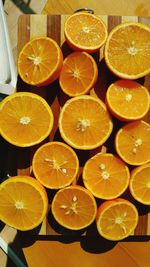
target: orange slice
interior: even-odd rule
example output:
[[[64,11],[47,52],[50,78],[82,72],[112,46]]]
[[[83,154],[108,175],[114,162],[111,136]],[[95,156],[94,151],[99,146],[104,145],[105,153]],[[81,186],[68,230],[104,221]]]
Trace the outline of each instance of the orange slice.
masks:
[[[60,142],[49,142],[49,143],[42,145],[35,153],[33,159],[33,163],[32,165],[35,176],[45,187],[53,189],[57,189],[70,185],[77,176],[79,169],[79,162],[77,157],[75,153],[72,148],[65,144]]]
[[[102,204],[100,206],[98,210],[96,221],[98,231],[100,235],[106,239],[110,240],[115,241],[121,240],[129,236],[135,229],[137,225],[138,221],[138,212],[135,206],[130,202],[124,199],[118,198],[118,199],[106,201]]]
[[[75,97],[67,101],[63,107],[60,113],[59,122],[59,127],[62,138],[70,145],[75,148],[84,150],[91,149],[95,148],[101,145],[107,140],[110,135],[112,131],[113,125],[109,114],[104,103],[100,99],[87,95]]]
[[[68,95],[72,97],[72,96],[76,96],[80,95],[85,94],[94,86],[98,76],[98,70],[97,65],[95,61],[92,56],[85,52],[74,52],[65,58],[62,69],[60,74],[59,81],[62,90]]]
[[[106,42],[105,49],[105,57],[106,63],[112,72],[118,76],[122,78],[129,79],[136,79],[144,76],[150,73],[150,41],[149,43],[150,37],[150,27],[139,23],[133,22],[130,22],[121,24],[113,28],[108,37]]]
[[[86,51],[90,53],[97,51],[105,42],[107,37],[107,30],[106,26],[101,18],[95,15],[84,12],[78,12],[68,17],[65,23],[65,27],[64,31],[67,43],[69,44],[69,46],[75,50],[79,50]]]
[[[149,164],[145,164],[141,166],[137,167],[136,168],[132,170],[131,175],[130,183],[129,185],[130,191],[132,195],[135,199],[143,204],[148,205],[150,205],[150,162]]]
[[[106,154],[98,153],[87,161],[84,167],[83,172],[83,181],[85,186],[94,196],[103,199],[107,199],[105,200],[116,198],[122,194],[127,188],[129,184],[130,173],[128,168],[122,160],[112,154]]]
[[[112,114],[119,119],[122,120],[128,121],[133,120],[137,120],[143,118],[149,110],[150,104],[150,99],[148,89],[143,86],[140,84],[134,81],[126,80],[119,80],[114,83],[110,85],[107,91],[106,96],[106,101],[109,108]]]
[[[55,195],[53,199],[51,209],[52,207],[52,213],[57,222],[64,227],[65,227],[72,230],[79,230],[84,228],[88,226],[95,220],[97,209],[96,202],[93,196],[88,190],[83,187],[79,186],[75,185],[77,186],[73,186],[67,187],[58,191]]]
[[[135,121],[137,122],[132,122],[127,124],[120,129],[117,133],[115,141],[116,150],[119,155],[123,160],[129,164],[134,165],[141,165],[149,162],[150,160],[150,125],[147,123],[143,121]]]
[[[30,230],[36,227],[41,224],[43,220],[46,215],[48,208],[48,199],[46,191],[42,185],[35,179],[27,176],[17,176],[9,178],[0,184],[0,219],[6,224],[19,230],[23,231]]]
[[[39,143],[45,139],[50,133],[52,129],[53,125],[53,115],[50,107],[45,100],[41,97],[35,94],[26,92],[19,92],[6,97],[1,103],[0,108],[0,132],[4,139],[5,139],[10,143],[17,146],[22,147],[26,147],[34,145]]]
[[[30,85],[43,86],[49,84],[58,78],[63,62],[63,56],[60,48],[56,42],[52,39],[48,37],[38,37],[31,40],[27,43],[26,43],[19,54],[18,61],[18,71],[20,76],[23,81]]]

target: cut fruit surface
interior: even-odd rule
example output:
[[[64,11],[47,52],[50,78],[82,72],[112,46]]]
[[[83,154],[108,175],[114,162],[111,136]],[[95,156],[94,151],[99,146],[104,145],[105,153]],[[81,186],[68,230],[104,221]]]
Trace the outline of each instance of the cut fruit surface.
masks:
[[[146,115],[149,110],[150,104],[150,98],[149,94],[148,89],[143,86],[140,84],[134,81],[126,80],[119,80],[114,83],[110,85],[107,91],[106,96],[106,101],[109,108],[112,114],[116,117],[121,120],[126,120],[128,121],[133,120],[137,120],[142,118]]]
[[[94,196],[103,199],[107,199],[105,200],[116,198],[122,194],[127,188],[129,184],[130,173],[128,168],[122,160],[112,154],[107,154],[98,153],[87,161],[84,167],[83,172],[83,181],[85,186]]]
[[[90,52],[94,52],[98,50],[105,42],[107,37],[107,30],[106,26],[101,18],[95,15],[84,12],[78,12],[68,17],[65,23],[65,29],[64,31],[66,39],[69,45],[70,46],[75,50],[80,50]]]
[[[8,179],[0,184],[0,220],[1,220],[8,225],[22,231],[30,230],[36,227],[41,224],[46,215],[48,208],[48,199],[46,191],[42,185],[35,179],[27,176],[16,176]]]
[[[19,54],[18,61],[18,70],[19,74],[23,81],[31,85],[43,86],[49,84],[58,78],[63,62],[63,56],[60,48],[56,42],[56,41],[48,37],[38,37],[31,40],[27,43],[26,43]]]
[[[98,70],[97,65],[95,61],[92,56],[85,52],[75,52],[73,53],[72,53],[68,56],[64,60],[59,79],[59,81],[61,88],[67,95],[72,96],[76,96],[86,94],[94,85],[97,79],[98,75]]]
[[[135,199],[141,203],[146,205],[150,205],[150,162],[149,164],[145,164],[141,166],[137,167],[136,168],[132,170],[131,175],[130,183],[129,185],[130,191],[132,195]]]
[[[144,121],[135,121],[137,122],[132,122],[127,124],[124,126],[117,132],[115,142],[116,150],[119,155],[123,160],[129,164],[134,165],[141,165],[149,162],[150,160],[150,125]]]
[[[75,148],[80,149],[86,150],[95,148],[103,144],[107,140],[110,135],[112,131],[113,125],[110,116],[104,103],[99,99],[91,96],[85,95],[76,97],[75,97],[67,101],[61,110],[59,120],[59,128],[62,138],[70,145]]]
[[[35,153],[33,159],[33,171],[35,176],[45,187],[53,189],[59,189],[71,184],[77,176],[79,169],[79,162],[77,157],[75,153],[72,148],[71,148],[67,145],[61,142],[50,142],[41,146]]]
[[[58,191],[55,195],[52,202],[52,207],[51,205],[53,215],[57,222],[61,225],[69,229],[75,230],[79,230],[84,228],[90,225],[94,220],[96,216],[97,209],[96,202],[93,196],[88,190],[81,186],[75,185],[77,186],[73,186],[67,187]]]
[[[122,240],[123,239],[129,236],[135,229],[137,225],[138,221],[138,212],[135,206],[130,202],[124,199],[118,198],[118,199],[106,201],[99,206],[96,221],[98,231],[101,236],[109,240],[116,241]]]
[[[105,59],[107,65],[113,73],[122,78],[129,79],[136,79],[144,76],[150,72],[150,27],[147,26],[140,23],[132,22],[127,23],[119,24],[110,32],[106,42],[105,49]]]

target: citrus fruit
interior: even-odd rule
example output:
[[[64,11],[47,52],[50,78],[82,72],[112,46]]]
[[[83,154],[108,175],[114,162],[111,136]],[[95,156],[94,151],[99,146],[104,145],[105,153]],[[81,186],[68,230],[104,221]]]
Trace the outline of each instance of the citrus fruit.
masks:
[[[109,114],[104,103],[100,99],[87,95],[78,96],[68,100],[64,105],[61,110],[59,118],[59,128],[62,138],[70,145],[75,148],[80,149],[86,150],[95,148],[103,144],[107,140],[110,135],[112,131],[113,125]]]
[[[71,148],[67,145],[61,142],[50,142],[41,146],[35,153],[33,159],[33,171],[35,176],[45,187],[53,189],[57,189],[70,185],[77,176],[79,169],[79,162],[77,157],[75,153],[72,148]]]
[[[75,50],[79,50],[86,51],[90,53],[97,51],[105,42],[107,37],[107,30],[106,26],[101,18],[95,15],[84,12],[78,12],[68,17],[65,23],[64,32],[68,45]]]
[[[20,76],[22,80],[28,84],[38,86],[43,86],[49,84],[58,78],[63,62],[63,56],[60,48],[56,42],[52,39],[48,37],[36,37],[38,38],[34,38],[25,44],[19,54],[18,61],[18,71]]]
[[[59,79],[60,86],[63,91],[68,95],[72,97],[72,96],[76,96],[85,94],[94,86],[98,76],[98,70],[97,65],[95,61],[92,56],[85,52],[75,52],[73,53],[72,53],[68,56],[64,60]]]
[[[134,168],[131,173],[131,177],[129,186],[130,190],[130,191],[132,195],[135,199],[143,204],[148,205],[150,205],[150,162],[149,164],[145,164],[141,166]]]
[[[35,179],[28,176],[16,176],[10,178],[6,180],[0,184],[0,219],[6,224],[19,230],[23,231],[30,230],[38,226],[43,220],[46,215],[48,208],[48,199],[47,194],[43,186]]]
[[[128,168],[122,160],[112,154],[104,153],[106,154],[98,153],[87,161],[85,164],[83,171],[83,181],[85,186],[95,197],[103,199],[111,199],[116,198],[122,194],[127,188],[129,184],[130,173]]]
[[[150,160],[150,126],[147,122],[143,121],[134,121],[136,122],[132,122],[128,123],[124,126],[117,132],[115,142],[116,150],[119,156],[127,163],[131,165],[141,165],[149,162]]]
[[[119,119],[124,121],[137,120],[143,118],[149,110],[150,103],[150,99],[148,89],[143,86],[140,84],[134,81],[128,80],[118,80],[110,85],[107,91],[106,96],[106,101],[109,108],[112,114]]]
[[[113,73],[122,78],[129,79],[136,79],[144,76],[150,72],[150,27],[140,23],[132,22],[120,24],[113,28],[109,34],[105,46],[105,50],[104,54],[106,63],[107,65]]]
[[[81,186],[76,185],[74,186],[70,186],[59,190],[55,195],[52,201],[52,207],[51,205],[52,213],[57,222],[64,227],[74,230],[79,230],[84,228],[88,226],[95,220],[97,209],[96,202],[93,196],[88,190]]]
[[[5,139],[10,143],[14,145],[22,147],[26,147],[34,145],[39,143],[45,139],[50,133],[52,129],[53,125],[53,114],[50,107],[45,100],[41,97],[35,94],[26,92],[18,92],[6,97],[1,103],[0,108],[0,132],[4,139]]]
[[[100,235],[106,239],[110,240],[115,241],[121,240],[127,237],[133,232],[137,225],[138,221],[138,212],[135,206],[130,202],[124,199],[120,198],[112,200],[110,200],[106,201],[100,205],[98,209],[96,221],[97,228]]]

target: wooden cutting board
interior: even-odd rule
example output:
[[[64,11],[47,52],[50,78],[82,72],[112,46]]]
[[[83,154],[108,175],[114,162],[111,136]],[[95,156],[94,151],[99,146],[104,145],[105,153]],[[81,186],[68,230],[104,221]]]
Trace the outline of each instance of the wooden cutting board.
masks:
[[[64,38],[64,22],[68,15],[24,15],[19,18],[18,27],[18,53],[27,41],[34,37],[39,36],[48,36],[56,40],[56,42],[60,45],[65,57],[71,51],[66,44]],[[7,157],[7,165],[5,161],[6,169],[9,170],[10,175],[19,174],[33,175],[32,170],[31,164],[33,155],[38,146],[30,148],[17,148],[8,144],[7,145],[8,150]],[[44,88],[38,89],[33,87],[26,84],[18,78],[18,85],[17,87],[18,91],[30,91],[35,92],[41,95],[48,100],[51,105],[54,114],[55,120],[55,125],[52,133],[49,140],[53,140],[54,138],[58,141],[57,134],[57,124],[59,113],[60,107],[58,104],[58,97],[59,99],[59,103],[63,103],[65,99],[63,94],[55,95],[53,93],[59,86],[57,81],[51,85]],[[56,223],[49,212],[47,217],[43,223],[42,227],[30,232],[31,234],[54,235],[52,236],[65,235],[74,235],[74,232],[65,230]],[[149,208],[141,204],[136,203],[139,213],[139,221],[138,225],[136,229],[133,233],[134,236],[146,236],[150,235],[150,215]],[[123,22],[129,21],[140,22],[150,26],[150,18],[135,17],[113,16],[100,16],[105,22],[107,26],[109,31],[115,26]],[[106,68],[104,65],[105,73],[100,62],[101,70],[101,77],[99,83],[99,90],[100,88],[102,93],[100,96],[103,100],[104,93],[108,86],[115,78]],[[88,152],[82,152],[78,154],[82,167],[84,163],[91,154],[88,154]],[[140,82],[150,89],[150,75],[145,76],[147,77],[140,79]],[[103,54],[102,49],[99,54],[94,55],[95,59],[102,62]],[[89,231],[89,233],[91,236],[96,234],[95,226],[92,226]],[[54,192],[48,190],[50,202],[54,194]],[[128,191],[124,196],[134,202]],[[145,119],[150,122],[150,114],[148,114]],[[83,232],[79,234],[89,234]],[[94,154],[97,150],[93,152]]]

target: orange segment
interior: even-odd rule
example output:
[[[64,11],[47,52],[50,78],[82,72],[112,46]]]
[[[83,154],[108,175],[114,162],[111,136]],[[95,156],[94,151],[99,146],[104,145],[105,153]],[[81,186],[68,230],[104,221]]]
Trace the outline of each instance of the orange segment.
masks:
[[[149,43],[150,37],[150,27],[146,26],[142,24],[133,22],[124,23],[117,26],[113,28],[108,37],[106,42],[105,49],[105,57],[106,63],[112,72],[118,76],[122,78],[131,79],[136,79],[144,76],[150,72],[150,41]]]
[[[149,162],[150,160],[150,125],[147,123],[143,121],[138,121],[136,122],[132,122],[127,124],[120,129],[117,133],[115,141],[116,150],[119,155],[123,160],[129,164],[134,165],[141,165]]]
[[[35,176],[45,187],[53,189],[57,189],[70,185],[77,176],[79,168],[79,162],[77,157],[75,153],[72,148],[65,144],[60,142],[50,142],[48,143],[43,145],[38,149],[34,155],[33,160],[33,171],[35,175]]]
[[[112,154],[104,154],[98,153],[93,157],[88,160],[85,165],[83,171],[83,181],[86,188],[96,197],[103,199],[111,199],[116,198],[122,194],[127,188],[129,183],[129,178],[130,176],[128,167],[124,164],[124,162]]]
[[[14,145],[22,147],[26,147],[34,145],[39,143],[45,139],[50,133],[52,129],[53,125],[53,115],[50,107],[45,100],[41,97],[35,94],[26,92],[19,92],[6,97],[1,103],[0,108],[0,132],[4,139],[5,139],[10,143]]]
[[[130,202],[124,199],[118,198],[118,199],[106,201],[102,204],[99,206],[96,221],[98,231],[101,236],[109,240],[116,241],[121,240],[129,236],[135,229],[137,225],[138,221],[138,212],[135,206]]]
[[[98,75],[98,69],[95,61],[92,56],[85,52],[75,52],[66,57],[63,63],[63,66],[60,75],[59,80],[61,88],[67,95],[72,96],[76,96],[80,95],[85,94],[93,87],[97,79]]]
[[[18,71],[20,76],[23,81],[29,84],[34,85],[40,86],[41,85],[46,85],[52,82],[58,78],[62,66],[63,60],[63,56],[60,48],[56,42],[52,39],[47,37],[38,37],[31,40],[24,46],[19,54],[18,61]]]
[[[141,166],[137,167],[131,172],[130,187],[130,191],[132,195],[135,199],[143,204],[148,205],[150,205],[150,162],[149,164],[145,164]]]
[[[48,208],[48,198],[45,190],[43,186],[37,181],[33,178],[26,176],[16,176],[8,179],[0,184],[0,220],[12,227],[22,231],[30,230],[38,226],[43,220],[46,215]]]
[[[68,17],[65,23],[65,29],[64,31],[66,39],[69,45],[75,50],[83,50],[88,52],[92,52],[96,51],[105,43],[107,36],[107,30],[106,26],[101,18],[95,15],[83,12],[78,12]]]
[[[110,85],[107,91],[106,96],[106,101],[110,110],[114,116],[121,120],[135,120],[143,118],[149,110],[150,103],[150,99],[148,89],[136,82],[128,80],[119,80],[114,83]]]
[[[70,145],[75,148],[84,150],[91,149],[95,148],[101,145],[107,140],[110,135],[112,131],[113,125],[109,114],[104,103],[99,99],[91,96],[85,95],[81,96],[75,97],[67,101],[63,107],[60,114],[59,121],[59,127],[62,138]]]
[[[79,186],[75,185],[77,186],[73,186],[67,187],[58,191],[55,195],[52,202],[52,207],[51,205],[53,215],[57,222],[61,225],[69,229],[75,230],[79,230],[84,228],[90,225],[94,220],[96,216],[97,209],[96,202],[93,196],[88,190],[83,187]]]

